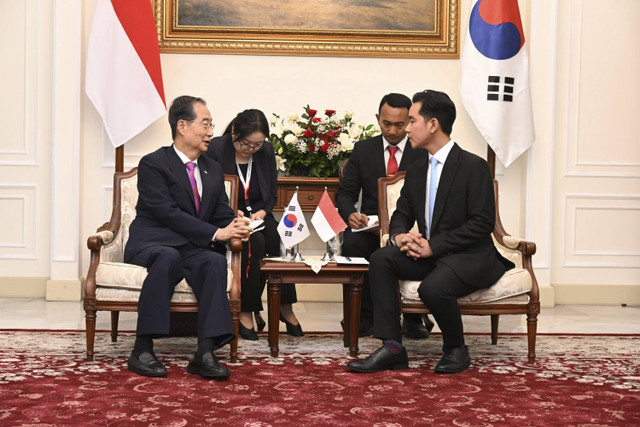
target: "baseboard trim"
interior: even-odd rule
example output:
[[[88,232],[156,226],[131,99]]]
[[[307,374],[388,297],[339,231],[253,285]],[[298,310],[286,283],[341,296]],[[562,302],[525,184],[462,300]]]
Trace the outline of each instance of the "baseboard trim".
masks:
[[[41,298],[45,297],[46,291],[46,283],[49,278],[43,277],[0,277],[0,297],[7,298],[7,297],[24,298]]]
[[[640,305],[640,285],[595,285],[573,284],[552,284],[555,295],[555,304],[597,305],[620,305],[625,304],[631,306],[635,306]]]
[[[78,279],[76,280],[47,280],[46,285],[46,301],[81,301],[82,297],[83,284],[83,280]]]

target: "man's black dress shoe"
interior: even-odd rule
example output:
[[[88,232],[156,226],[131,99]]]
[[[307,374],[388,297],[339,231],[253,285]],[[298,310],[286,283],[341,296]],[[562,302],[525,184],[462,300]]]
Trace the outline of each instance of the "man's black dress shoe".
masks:
[[[128,360],[128,369],[140,375],[150,377],[163,377],[167,375],[166,367],[160,362],[152,352],[142,352],[138,358],[132,352]]]
[[[435,373],[440,374],[452,374],[461,372],[467,369],[471,365],[470,357],[467,346],[464,346],[455,348],[446,352],[435,368]]]
[[[416,339],[425,339],[429,337],[430,333],[429,329],[420,321],[416,321],[412,319],[404,318],[402,326],[402,332],[407,338]]]
[[[254,314],[256,327],[259,332],[261,332],[265,329],[266,323],[262,317],[260,313],[260,311],[255,311]]]
[[[287,334],[296,337],[300,337],[304,336],[304,334],[300,324],[294,325],[286,320],[282,314],[280,314],[280,319],[284,324],[285,322]]]
[[[405,348],[403,347],[401,352],[397,354],[393,352],[384,346],[382,346],[365,359],[357,360],[349,362],[347,366],[351,371],[362,373],[370,373],[388,370],[395,370],[408,369],[408,356]]]
[[[240,322],[239,325],[239,334],[241,338],[254,341],[259,339],[259,338],[256,332],[253,327],[251,329],[247,328]]]
[[[229,370],[225,367],[219,364],[218,360],[213,352],[207,352],[201,357],[195,356],[190,362],[187,367],[187,372],[199,375],[206,378],[219,379],[227,379],[230,375]]]

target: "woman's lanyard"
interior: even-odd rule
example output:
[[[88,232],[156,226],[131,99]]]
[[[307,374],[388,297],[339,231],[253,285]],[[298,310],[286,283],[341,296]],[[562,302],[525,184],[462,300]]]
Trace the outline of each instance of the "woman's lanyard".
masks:
[[[252,209],[250,205],[249,198],[249,189],[251,177],[252,169],[252,155],[251,155],[248,162],[247,169],[246,180],[239,165],[236,159],[236,165],[239,178],[244,188],[245,204],[247,211],[251,214]],[[248,280],[249,277],[249,270],[251,266],[251,244],[249,239],[248,244],[248,260],[245,274]]]
[[[238,173],[239,178],[244,188],[245,205],[248,212],[251,213],[252,209],[250,205],[249,198],[249,190],[252,171],[252,155],[250,155],[247,167],[246,179],[243,174],[239,165],[236,159],[236,165]]]

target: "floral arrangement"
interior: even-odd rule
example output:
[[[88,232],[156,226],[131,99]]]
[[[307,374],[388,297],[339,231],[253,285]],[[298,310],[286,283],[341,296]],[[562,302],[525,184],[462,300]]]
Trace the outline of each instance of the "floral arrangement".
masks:
[[[353,113],[349,109],[342,118],[336,117],[336,110],[326,110],[322,117],[318,116],[318,111],[310,108],[307,104],[302,115],[296,113],[288,115],[286,119],[274,113],[269,120],[271,126],[269,140],[273,144],[279,169],[289,175],[305,175],[319,177],[337,176],[338,169],[341,163],[348,158],[354,147],[355,142],[371,137],[380,131],[377,125],[370,124],[366,126],[358,125],[352,121]]]

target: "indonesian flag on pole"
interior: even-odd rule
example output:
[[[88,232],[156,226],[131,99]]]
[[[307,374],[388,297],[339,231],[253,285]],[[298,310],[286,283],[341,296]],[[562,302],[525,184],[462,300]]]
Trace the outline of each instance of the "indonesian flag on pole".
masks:
[[[150,0],[97,0],[96,7],[88,43],[85,91],[102,118],[107,133],[114,147],[120,146],[149,126],[166,112],[166,106],[162,78],[157,33]]]
[[[460,88],[463,104],[480,132],[506,168],[531,146],[534,140],[534,129],[529,78],[528,55],[517,0],[472,0],[469,26],[465,39],[461,62],[461,81]]]
[[[313,225],[322,241],[326,242],[339,233],[347,228],[346,224],[342,219],[334,206],[326,189],[325,190],[315,211],[311,219]]]
[[[289,248],[305,240],[310,234],[305,218],[298,201],[296,191],[284,212],[281,220],[277,228],[278,231],[285,248]]]

